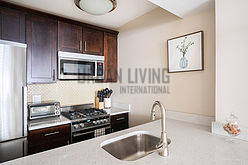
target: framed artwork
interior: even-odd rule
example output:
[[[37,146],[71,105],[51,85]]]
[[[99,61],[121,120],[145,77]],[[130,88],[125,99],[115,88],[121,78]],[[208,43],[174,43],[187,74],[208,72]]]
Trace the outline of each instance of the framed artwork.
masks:
[[[204,50],[203,45],[203,31],[199,31],[171,39],[170,38],[167,42],[167,47],[168,53],[167,51],[168,59],[168,72],[171,73],[179,72],[196,71],[200,71],[204,69],[203,50]]]

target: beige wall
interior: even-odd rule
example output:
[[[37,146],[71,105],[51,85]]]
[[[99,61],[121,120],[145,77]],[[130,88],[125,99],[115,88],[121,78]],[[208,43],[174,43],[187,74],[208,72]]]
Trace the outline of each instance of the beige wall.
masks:
[[[237,1],[233,0],[216,0],[216,67],[216,120],[219,122],[225,122],[226,117],[232,112],[236,114],[240,120],[240,124],[244,126],[248,127],[248,64],[247,66],[248,59],[248,55],[247,51],[248,43],[248,0],[241,0]]]
[[[51,84],[40,84],[28,85],[28,101],[31,102],[32,100],[32,95],[36,95],[37,94],[42,96],[42,100],[53,100],[60,101],[62,106],[63,105],[83,104],[86,103],[94,103],[95,97],[95,91],[99,90],[100,89],[105,88],[109,86],[109,84],[105,83],[97,83],[85,81],[57,81],[57,83]]]
[[[215,56],[215,16],[214,9],[209,9],[199,13],[181,19],[159,8],[136,19],[120,28],[119,41],[119,66],[123,71],[123,80],[122,84],[110,84],[110,88],[114,88],[113,100],[117,102],[130,103],[131,105],[130,124],[131,126],[147,122],[149,120],[151,108],[154,100],[160,100],[168,110],[177,111],[208,116],[215,116]],[[167,68],[167,40],[171,38],[198,31],[203,29],[204,33],[204,51],[205,69],[204,71],[181,73],[170,73],[170,84],[140,84],[127,84],[127,68]],[[127,85],[169,85],[170,94],[120,94],[119,92],[120,86],[124,86]]]

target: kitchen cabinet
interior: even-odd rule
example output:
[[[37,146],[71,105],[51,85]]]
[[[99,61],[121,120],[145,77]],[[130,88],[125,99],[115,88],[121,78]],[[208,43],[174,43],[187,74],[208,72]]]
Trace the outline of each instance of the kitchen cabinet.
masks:
[[[129,128],[129,118],[128,114],[130,113],[122,113],[124,114],[119,114],[111,116],[111,132],[115,132]]]
[[[29,130],[28,137],[28,154],[32,154],[47,150],[62,146],[67,145],[70,143],[71,135],[71,126],[70,124],[67,124],[63,125],[57,126],[30,131]]]
[[[100,27],[95,26],[57,16],[26,8],[2,1],[0,1],[0,39],[18,42],[27,43],[27,84],[55,83],[57,78],[57,51],[64,51],[105,56],[105,78],[104,82],[117,82],[117,38],[118,32]],[[101,79],[99,82],[103,82]]]
[[[62,51],[66,51],[78,53],[82,53],[82,49],[83,45],[82,44],[82,26],[72,24],[60,21],[58,21],[58,50]]]
[[[0,7],[0,37],[2,40],[6,40],[18,42],[25,43],[25,14],[22,12],[17,11],[17,10]]]
[[[103,32],[101,31],[90,28],[83,28],[83,40],[84,46],[83,53],[87,54],[102,55],[103,55]]]
[[[104,35],[104,48],[105,66],[105,82],[117,82],[117,72],[118,74],[117,68],[118,70],[117,65],[118,61],[117,60],[117,35],[110,33],[105,32]]]
[[[28,46],[27,51],[27,84],[38,83],[51,83],[56,82],[57,72],[57,35],[57,21],[49,18],[31,14],[27,18],[27,29],[26,37]]]

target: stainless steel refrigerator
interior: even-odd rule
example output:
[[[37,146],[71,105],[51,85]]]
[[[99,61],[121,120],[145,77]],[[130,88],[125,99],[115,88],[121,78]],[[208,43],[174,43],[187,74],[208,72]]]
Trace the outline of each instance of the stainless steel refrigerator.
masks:
[[[27,98],[26,75],[26,44],[0,40],[0,163],[6,161],[21,157],[26,155],[27,145]]]

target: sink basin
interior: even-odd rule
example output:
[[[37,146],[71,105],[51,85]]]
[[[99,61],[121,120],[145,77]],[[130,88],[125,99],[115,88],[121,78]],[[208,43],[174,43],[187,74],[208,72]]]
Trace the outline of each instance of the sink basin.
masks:
[[[137,131],[128,134],[104,141],[101,145],[102,148],[117,159],[122,160],[131,161],[136,160],[156,151],[156,145],[160,142],[160,138],[150,135],[148,132],[144,131]],[[169,138],[168,140],[168,144],[172,143],[171,142]]]

